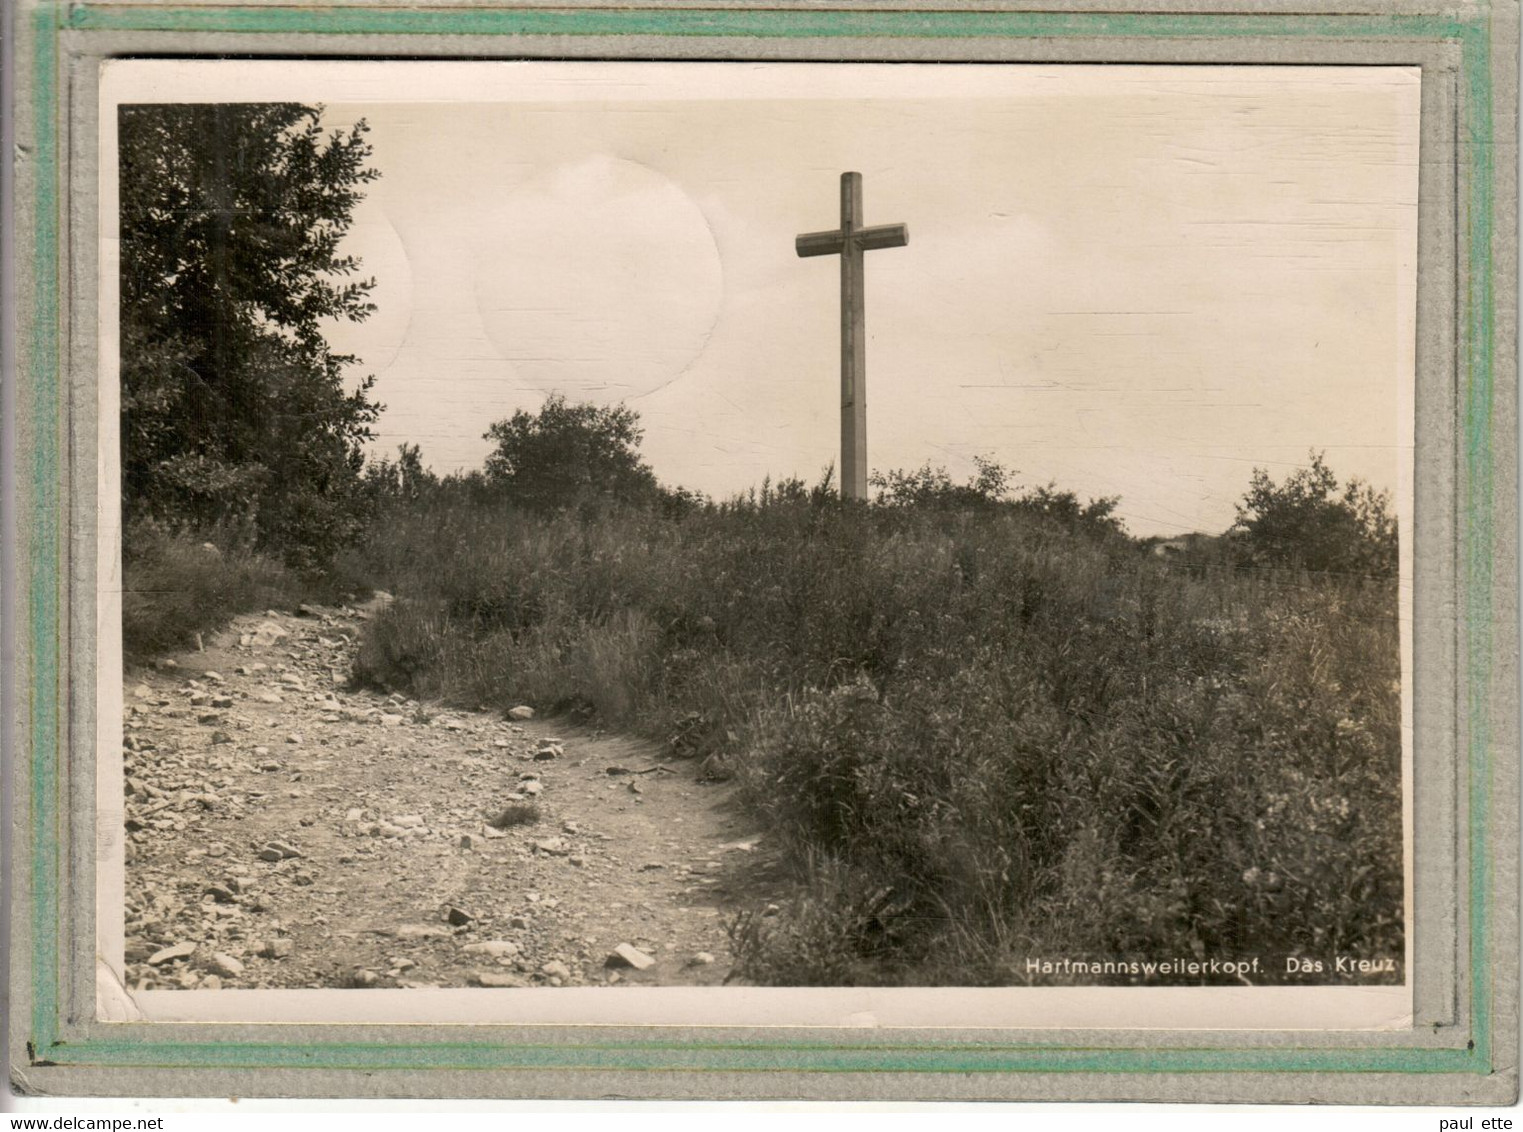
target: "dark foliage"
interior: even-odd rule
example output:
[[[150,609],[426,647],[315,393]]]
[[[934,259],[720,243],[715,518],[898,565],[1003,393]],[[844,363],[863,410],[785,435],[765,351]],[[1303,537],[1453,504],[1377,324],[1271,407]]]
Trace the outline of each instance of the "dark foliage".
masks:
[[[366,298],[373,282],[354,279],[359,263],[338,251],[363,185],[373,179],[363,121],[346,131],[324,132],[318,109],[294,104],[129,105],[120,109],[122,434],[124,504],[127,517],[192,528],[243,528],[294,567],[321,568],[360,531],[364,515],[361,447],[380,408],[369,399],[370,380],[346,391],[343,372],[354,359],[331,352],[320,330],[324,318],[364,319],[373,308]]]

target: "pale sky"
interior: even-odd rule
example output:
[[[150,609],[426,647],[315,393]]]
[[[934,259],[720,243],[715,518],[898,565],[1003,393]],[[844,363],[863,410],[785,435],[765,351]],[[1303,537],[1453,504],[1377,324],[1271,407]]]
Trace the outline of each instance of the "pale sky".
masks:
[[[722,497],[772,476],[815,478],[838,454],[838,260],[796,258],[795,234],[836,227],[839,173],[862,172],[867,224],[907,223],[910,245],[866,254],[868,453],[874,470],[940,463],[961,480],[985,454],[1016,470],[1017,481],[1122,497],[1120,512],[1134,535],[1226,528],[1257,464],[1281,476],[1321,448],[1335,471],[1398,489],[1411,454],[1419,73],[1413,68],[880,65],[547,64],[363,65],[282,71],[238,96],[321,99],[333,126],[366,117],[378,170],[347,245],[377,278],[377,314],[364,324],[332,327],[333,345],[361,355],[384,405],[378,452],[412,440],[437,472],[481,466],[487,425],[558,391],[573,399],[633,405],[647,429],[642,451],[660,479]]]

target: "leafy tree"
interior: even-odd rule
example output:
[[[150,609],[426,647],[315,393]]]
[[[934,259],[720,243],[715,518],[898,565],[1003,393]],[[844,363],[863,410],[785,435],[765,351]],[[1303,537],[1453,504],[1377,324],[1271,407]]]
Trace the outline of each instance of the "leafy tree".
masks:
[[[485,461],[486,480],[503,489],[516,504],[538,512],[613,503],[656,503],[659,491],[654,475],[636,451],[643,436],[637,412],[626,406],[600,406],[590,403],[569,403],[562,394],[552,394],[536,414],[521,409],[509,419],[493,423],[484,436],[498,445]]]
[[[1383,578],[1395,577],[1398,569],[1398,532],[1388,493],[1379,492],[1355,477],[1340,489],[1336,476],[1325,464],[1323,453],[1312,451],[1309,465],[1290,474],[1281,484],[1274,483],[1266,469],[1254,468],[1249,490],[1237,507],[1237,519],[1228,536],[1235,557],[1246,564],[1295,568]]]
[[[345,131],[324,132],[320,108],[282,104],[128,105],[120,109],[122,430],[124,504],[128,519],[152,516],[175,524],[248,526],[261,545],[278,549],[293,566],[320,566],[357,531],[363,516],[362,447],[380,407],[368,398],[373,378],[346,392],[343,373],[355,358],[331,352],[320,329],[324,318],[364,319],[374,308],[366,299],[374,281],[355,279],[359,263],[338,251],[365,183],[374,179],[364,121]]]

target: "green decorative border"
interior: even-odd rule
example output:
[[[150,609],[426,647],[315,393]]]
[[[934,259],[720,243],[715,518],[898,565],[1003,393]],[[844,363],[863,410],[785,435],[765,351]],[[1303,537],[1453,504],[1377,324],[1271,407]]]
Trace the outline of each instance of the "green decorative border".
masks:
[[[1492,247],[1494,216],[1492,33],[1485,9],[1468,16],[1169,14],[1082,12],[470,9],[100,6],[40,0],[31,12],[34,248],[22,419],[35,423],[30,467],[18,468],[18,482],[28,483],[29,557],[17,565],[28,594],[23,727],[31,761],[24,830],[30,837],[31,1052],[33,1065],[207,1069],[306,1068],[322,1070],[513,1069],[983,1073],[1257,1073],[1491,1074],[1494,995],[1488,944],[1491,931],[1491,750],[1494,311]],[[595,1037],[538,1043],[422,1042],[159,1041],[132,1036],[67,1040],[61,1034],[60,966],[67,962],[59,915],[65,899],[60,848],[67,799],[61,791],[63,671],[60,662],[67,556],[60,523],[65,464],[59,321],[63,279],[58,220],[67,204],[57,138],[64,135],[60,36],[70,31],[542,36],[641,36],[797,39],[868,37],[911,39],[1106,37],[1193,40],[1209,37],[1450,42],[1461,49],[1463,115],[1456,151],[1463,176],[1466,256],[1461,328],[1463,479],[1460,583],[1465,594],[1469,804],[1470,1045],[1463,1049],[1373,1048],[1119,1048],[1042,1042],[877,1044],[784,1040],[721,1044],[690,1030],[691,1040],[600,1041]]]

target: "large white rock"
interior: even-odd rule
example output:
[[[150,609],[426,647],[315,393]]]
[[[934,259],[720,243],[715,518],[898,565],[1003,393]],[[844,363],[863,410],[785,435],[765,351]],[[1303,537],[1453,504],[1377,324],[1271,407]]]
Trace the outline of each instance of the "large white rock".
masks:
[[[605,967],[627,967],[639,970],[645,970],[655,965],[656,960],[628,943],[621,943],[611,952],[605,961]]]
[[[463,949],[465,953],[474,954],[484,954],[495,958],[517,955],[520,950],[519,945],[513,941],[503,940],[490,940],[467,944]]]
[[[217,975],[226,978],[234,978],[243,974],[244,964],[236,958],[224,952],[218,952],[213,955],[209,965],[212,972]]]
[[[157,966],[176,959],[187,957],[194,953],[197,945],[193,942],[185,941],[162,949],[150,956],[147,960],[148,965]]]
[[[252,645],[256,647],[270,647],[289,638],[290,633],[278,623],[271,620],[266,620],[258,624],[250,635]]]

